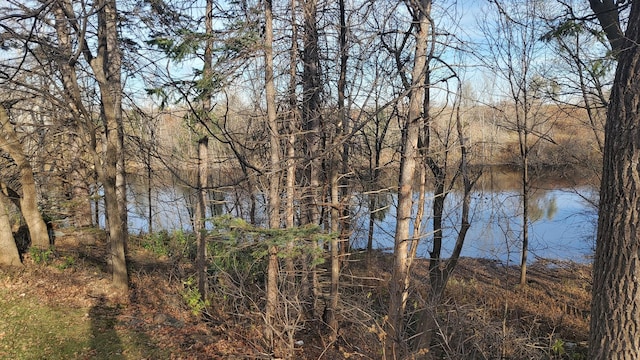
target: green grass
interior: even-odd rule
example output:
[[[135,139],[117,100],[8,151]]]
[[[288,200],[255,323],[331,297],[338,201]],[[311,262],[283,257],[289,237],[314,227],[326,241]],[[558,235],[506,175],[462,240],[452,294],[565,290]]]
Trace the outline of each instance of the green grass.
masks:
[[[168,358],[168,354],[157,347],[144,332],[132,330],[119,325],[117,317],[120,311],[118,307],[109,305],[99,300],[92,308],[64,308],[40,304],[34,299],[30,299],[28,295],[10,299],[7,292],[0,288],[0,359],[159,359]]]

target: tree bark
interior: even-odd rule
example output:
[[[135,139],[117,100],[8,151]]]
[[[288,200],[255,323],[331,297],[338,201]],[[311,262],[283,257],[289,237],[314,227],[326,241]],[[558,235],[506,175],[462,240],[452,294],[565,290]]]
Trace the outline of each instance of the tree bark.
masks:
[[[8,210],[8,209],[11,204],[10,200],[0,187],[0,266],[22,266],[20,256],[12,232]]]
[[[323,319],[330,331],[330,340],[333,341],[337,338],[338,326],[338,320],[336,314],[339,301],[340,251],[339,250],[339,238],[337,234],[340,232],[340,208],[338,171],[336,158],[334,155],[330,167],[330,173],[331,219],[331,231],[333,235],[330,242],[330,294],[324,310]]]
[[[640,248],[638,223],[640,215],[640,164],[640,86],[640,2],[633,1],[631,5],[626,33],[618,48],[612,40],[618,62],[608,110],[605,137],[603,172],[600,191],[599,214],[596,251],[593,272],[593,294],[590,330],[590,358],[595,360],[626,359],[640,359],[640,277]],[[619,23],[607,23],[599,16],[602,26],[605,30],[619,28]],[[593,10],[597,13],[598,9],[591,0]]]
[[[46,225],[38,208],[37,199],[37,194],[34,176],[29,160],[25,156],[22,146],[12,125],[9,120],[9,116],[4,106],[0,105],[0,148],[11,156],[18,167],[20,175],[20,184],[22,187],[22,193],[19,200],[21,212],[27,224],[31,241],[31,246],[41,249],[49,248],[50,244],[49,236]]]

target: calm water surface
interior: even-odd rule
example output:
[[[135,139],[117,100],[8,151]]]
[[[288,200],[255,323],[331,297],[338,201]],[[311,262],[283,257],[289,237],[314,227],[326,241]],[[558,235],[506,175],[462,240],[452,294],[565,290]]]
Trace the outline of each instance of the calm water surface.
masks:
[[[533,192],[530,209],[532,221],[529,228],[529,260],[534,261],[539,258],[547,258],[585,262],[590,261],[594,246],[597,217],[596,209],[590,202],[597,196],[596,192],[585,186],[577,188],[550,186],[550,189],[537,189]],[[477,189],[472,196],[470,227],[461,256],[490,258],[509,263],[519,263],[521,246],[522,224],[522,213],[521,198],[516,190],[510,189],[495,190],[493,185],[490,190]],[[152,200],[154,230],[192,230],[189,209],[191,191],[183,187],[175,186],[153,191]],[[389,250],[393,249],[397,195],[393,193],[377,194],[377,220],[374,227],[373,240],[375,248]],[[444,232],[444,257],[450,255],[459,227],[461,195],[454,191],[449,194],[445,205]],[[354,224],[355,228],[351,239],[353,248],[366,248],[369,213],[369,195],[357,194],[353,199]],[[133,185],[130,199],[132,203],[129,209],[129,225],[131,233],[148,232],[147,201],[143,191]],[[247,218],[249,211],[249,203],[246,196],[226,194],[224,204],[216,210]],[[432,242],[431,218],[427,218],[418,251],[419,256],[428,257]],[[258,196],[257,221],[263,221],[263,198]],[[430,215],[432,203],[430,198],[425,205],[425,214]]]
[[[530,207],[529,248],[529,261],[534,261],[539,258],[546,258],[568,260],[579,262],[589,262],[594,249],[597,218],[596,208],[584,197],[596,195],[587,188],[577,189],[561,188],[549,190],[536,190]],[[475,192],[472,196],[470,226],[461,256],[489,258],[511,263],[520,263],[522,240],[522,214],[521,197],[514,191],[501,191],[497,192]],[[459,230],[461,195],[456,193],[450,193],[445,206],[443,253],[444,257],[450,256]],[[389,206],[383,220],[376,222],[374,229],[374,247],[393,250],[393,235],[395,228],[395,205],[398,198],[394,195],[388,195]],[[427,219],[418,252],[420,257],[428,257],[432,244],[432,219]],[[366,231],[360,230],[354,238],[356,247],[366,247]],[[358,222],[360,229],[365,229],[369,221],[364,219],[369,210],[365,207],[361,210]],[[431,214],[432,201],[428,200],[425,209],[425,214]]]

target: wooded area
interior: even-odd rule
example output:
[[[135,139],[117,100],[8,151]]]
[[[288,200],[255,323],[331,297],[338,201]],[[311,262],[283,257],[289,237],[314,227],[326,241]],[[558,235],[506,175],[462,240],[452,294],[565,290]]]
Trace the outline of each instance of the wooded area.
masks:
[[[245,321],[261,329],[258,353],[277,358],[302,358],[298,336],[310,334],[345,354],[346,330],[372,335],[368,358],[507,358],[509,343],[505,340],[490,351],[473,341],[453,348],[447,330],[447,287],[458,265],[473,221],[472,206],[477,183],[491,168],[507,168],[517,174],[519,267],[518,282],[504,284],[515,298],[527,291],[531,223],[536,222],[535,191],[547,178],[582,179],[574,185],[600,190],[597,242],[593,267],[591,320],[589,353],[541,346],[534,355],[550,358],[640,359],[639,308],[638,182],[640,50],[640,5],[630,0],[512,1],[331,1],[95,0],[3,0],[0,6],[0,263],[4,267],[36,266],[70,236],[77,247],[104,243],[103,261],[111,277],[116,302],[133,302],[131,248],[141,246],[169,259],[184,287],[186,305],[204,322]],[[186,226],[167,230],[158,219],[162,190],[180,186],[190,215]],[[390,207],[394,209],[393,250],[374,249],[374,228]],[[146,228],[131,230],[129,215],[134,207],[145,213]],[[374,298],[368,284],[373,282],[386,290]],[[355,213],[364,209],[368,219],[356,222]],[[421,258],[417,247],[427,245],[429,254]],[[564,341],[548,332],[549,343]]]

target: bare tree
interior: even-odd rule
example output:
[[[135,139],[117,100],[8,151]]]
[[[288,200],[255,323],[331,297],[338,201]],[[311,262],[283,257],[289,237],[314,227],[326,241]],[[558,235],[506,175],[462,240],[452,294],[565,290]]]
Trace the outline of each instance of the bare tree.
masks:
[[[97,3],[98,26],[97,43],[97,51],[92,55],[86,43],[82,51],[93,71],[99,86],[101,101],[101,114],[103,118],[106,141],[106,147],[103,164],[104,168],[100,173],[105,193],[105,201],[109,226],[109,236],[111,248],[111,263],[114,285],[123,292],[128,292],[129,286],[125,252],[128,238],[126,188],[124,153],[124,137],[122,103],[122,91],[121,76],[122,56],[120,48],[118,24],[118,13],[115,0],[104,0]],[[74,19],[67,16],[66,20],[73,24]],[[62,11],[68,11],[72,8],[70,4]]]
[[[503,4],[499,2],[491,2],[497,16],[495,26],[491,27],[487,23],[481,24],[489,45],[489,53],[483,57],[487,65],[499,78],[504,85],[504,101],[495,106],[503,118],[502,127],[516,134],[517,140],[518,167],[521,178],[522,220],[522,233],[520,285],[526,285],[526,277],[529,246],[531,217],[529,213],[532,190],[532,163],[533,149],[543,141],[553,141],[548,135],[553,117],[545,113],[543,104],[540,100],[543,86],[540,65],[536,63],[538,56],[541,52],[540,3],[536,1],[528,1],[522,4]]]
[[[387,327],[386,325],[387,340],[385,357],[391,359],[398,357],[399,345],[403,340],[400,336],[403,332],[403,311],[406,299],[406,279],[409,275],[408,248],[409,244],[412,240],[409,233],[413,204],[413,189],[418,153],[418,142],[420,129],[422,122],[423,105],[425,90],[424,85],[428,67],[427,63],[429,34],[432,30],[430,21],[431,5],[431,0],[409,1],[410,10],[414,12],[415,19],[415,45],[414,61],[411,73],[411,82],[408,115],[403,127],[402,153],[400,170],[397,213],[394,246],[394,260],[393,271],[390,286],[390,295]]]
[[[265,43],[264,47],[265,67],[265,88],[267,115],[267,123],[269,142],[269,176],[268,180],[269,185],[267,203],[267,210],[270,229],[277,229],[281,227],[280,203],[280,153],[281,149],[278,123],[276,113],[276,100],[273,59],[273,9],[271,0],[266,0],[264,4],[265,10]],[[279,272],[278,249],[274,243],[268,250],[267,280],[266,287],[265,336],[272,349],[273,347],[273,327],[278,298],[278,280]]]
[[[603,110],[608,106],[608,97],[606,89],[611,85],[609,77],[614,61],[606,38],[602,37],[602,32],[596,29],[597,25],[582,21],[580,16],[575,12],[579,11],[573,8],[574,3],[563,3],[564,14],[559,18],[558,11],[543,14],[548,30],[541,38],[554,45],[557,58],[561,60],[561,64],[552,75],[554,81],[564,88],[560,95],[552,93],[546,94],[561,106],[573,107],[583,109],[586,113],[586,119],[579,118],[575,120],[583,122],[592,132],[598,151],[602,153],[604,146],[603,132],[606,115]],[[577,98],[581,100],[576,103]]]
[[[305,131],[306,157],[308,164],[308,190],[306,210],[307,213],[305,223],[320,224],[320,213],[322,173],[321,142],[322,138],[321,97],[322,87],[320,73],[320,56],[318,26],[317,22],[318,0],[305,0],[303,6],[304,24],[303,41],[304,45],[302,58],[304,68],[302,81],[303,85],[302,118],[303,130]]]
[[[347,206],[348,193],[346,179],[348,169],[349,151],[349,145],[344,136],[349,132],[349,117],[345,104],[345,99],[348,53],[346,32],[347,34],[346,12],[344,0],[339,0],[339,7],[339,43],[340,65],[338,84],[338,115],[336,119],[334,146],[342,142],[342,155],[339,160],[337,154],[331,157],[329,167],[330,175],[331,219],[331,229],[334,234],[340,234],[340,236],[333,236],[331,242],[331,275],[329,300],[325,308],[324,319],[331,331],[331,340],[336,341],[338,332],[338,320],[336,314],[338,310],[341,260],[341,249],[347,249],[341,244],[348,244],[350,231],[347,219],[349,218],[349,210]]]
[[[465,113],[473,110],[469,107],[462,109],[463,88],[462,82],[459,82],[450,119],[446,125],[441,123],[439,132],[437,122],[445,123],[442,114],[438,120],[431,117],[428,110],[425,114],[425,125],[421,140],[425,161],[424,165],[430,169],[433,176],[434,197],[432,206],[433,236],[433,244],[429,254],[429,281],[430,289],[426,301],[425,306],[420,315],[419,335],[414,347],[418,353],[426,349],[430,349],[432,340],[438,331],[437,310],[442,301],[449,279],[457,265],[466,239],[467,233],[471,226],[470,219],[471,193],[481,172],[471,170],[470,157],[470,148],[464,128],[465,118]],[[446,214],[445,209],[446,199],[459,181],[461,185],[461,195],[460,218],[451,255],[446,260],[443,256],[443,249],[445,238],[443,230],[443,221]],[[417,242],[411,248],[415,257]],[[416,221],[422,221],[419,216]],[[453,160],[457,157],[457,163]]]
[[[194,218],[197,246],[198,289],[203,299],[206,299],[208,276],[206,269],[207,248],[205,231],[206,209],[207,190],[209,161],[209,148],[208,144],[209,140],[206,129],[202,124],[206,124],[212,109],[212,101],[213,89],[209,85],[202,88],[201,100],[201,108],[199,114],[200,122],[199,130],[200,135],[197,144],[197,168],[196,201],[196,207]],[[213,76],[213,48],[214,44],[213,37],[213,0],[206,0],[204,19],[205,25],[205,47],[203,61],[203,72],[202,74],[205,84],[210,84]]]

